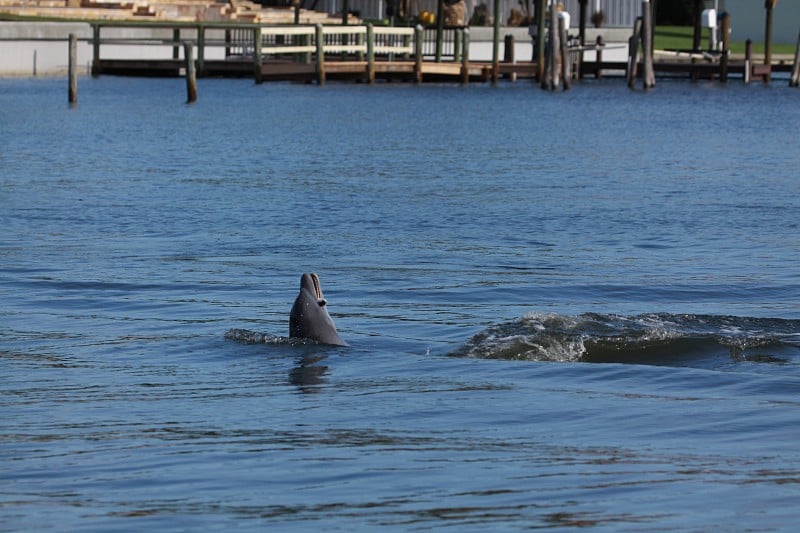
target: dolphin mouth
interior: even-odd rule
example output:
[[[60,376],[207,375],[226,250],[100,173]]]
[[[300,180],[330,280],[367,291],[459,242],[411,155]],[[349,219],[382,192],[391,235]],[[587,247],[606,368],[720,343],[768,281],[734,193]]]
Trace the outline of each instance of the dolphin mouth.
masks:
[[[324,307],[327,303],[322,294],[322,293],[318,276],[314,273],[311,273],[311,277],[314,287],[314,292],[318,303],[320,307]]]

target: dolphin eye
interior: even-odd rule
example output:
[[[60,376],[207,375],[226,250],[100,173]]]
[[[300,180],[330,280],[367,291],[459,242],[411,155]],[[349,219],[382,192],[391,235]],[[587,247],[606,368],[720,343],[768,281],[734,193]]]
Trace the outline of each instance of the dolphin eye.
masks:
[[[325,299],[320,299],[318,300],[318,304],[320,307],[324,307],[327,303]]]

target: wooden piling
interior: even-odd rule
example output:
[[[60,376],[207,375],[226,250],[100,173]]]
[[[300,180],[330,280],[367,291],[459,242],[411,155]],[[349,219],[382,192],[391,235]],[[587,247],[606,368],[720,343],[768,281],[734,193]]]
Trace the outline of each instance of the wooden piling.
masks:
[[[324,36],[322,24],[317,24],[315,33],[316,41],[316,71],[317,83],[320,85],[324,85],[326,81],[324,50]]]
[[[603,48],[605,44],[602,35],[598,35],[596,41],[596,46],[595,69],[595,79],[602,79],[602,68],[601,68],[603,57]]]
[[[465,28],[461,31],[463,32],[462,43],[462,52],[461,56],[462,60],[461,67],[461,83],[465,84],[469,83],[469,58],[470,36],[470,32],[468,28]]]
[[[263,61],[262,46],[263,42],[262,37],[262,28],[259,26],[253,28],[253,57],[254,79],[256,84],[260,84],[263,83],[263,69],[262,71]]]
[[[633,34],[629,39],[629,53],[628,62],[627,83],[629,88],[634,89],[637,76],[638,76],[639,50],[639,46],[641,39],[642,18],[638,17],[635,22]]]
[[[201,24],[197,29],[197,55],[196,70],[202,78],[205,74],[205,27]]]
[[[800,86],[800,34],[799,32],[797,45],[794,57],[793,67],[789,83],[790,87],[796,87]]]
[[[652,32],[653,34],[653,15],[650,0],[642,0],[642,29],[641,33],[643,66],[643,83],[644,89],[649,89],[655,86],[655,79],[653,63]]]
[[[513,64],[515,63],[515,40],[513,34],[507,34],[504,39],[504,63]],[[516,81],[517,76],[515,72],[508,72],[505,77],[512,81]]]
[[[537,28],[536,51],[536,60],[537,74],[536,79],[544,88],[545,68],[545,10],[546,0],[536,0],[536,16]]]
[[[569,90],[571,86],[571,63],[569,58],[567,28],[566,30],[565,20],[561,17],[558,17],[558,27],[560,48],[559,52],[561,63],[561,75],[563,87],[564,90]]]
[[[100,72],[100,25],[95,23],[92,27],[93,33],[93,39],[92,43],[93,51],[93,58],[91,71],[91,75],[95,77],[99,76]]]
[[[74,33],[69,34],[68,55],[68,102],[72,105],[77,104],[77,38]]]
[[[194,103],[197,99],[196,70],[196,67],[193,56],[193,48],[191,42],[183,42],[184,52],[186,82],[187,98],[187,103]]]
[[[548,32],[547,47],[547,56],[545,74],[541,85],[543,89],[554,90],[560,83],[560,69],[558,65],[558,61],[560,54],[560,43],[558,27],[558,13],[557,4],[553,3],[550,7],[549,13],[550,23],[550,31]]]
[[[443,45],[444,21],[444,15],[443,11],[444,7],[444,0],[437,0],[437,11],[435,20],[436,24],[436,33],[435,56],[435,60],[437,63],[442,61]]]
[[[752,70],[752,50],[753,48],[751,39],[747,39],[746,42],[745,54],[744,71],[744,84],[751,84]]]
[[[374,27],[370,22],[367,26],[367,82],[370,84],[374,84],[375,80],[375,46]]]
[[[764,65],[767,65],[771,67],[764,75],[764,82],[768,84],[771,80],[772,45],[773,10],[778,0],[765,0],[766,17],[765,26],[765,40],[764,44],[765,48]]]
[[[492,63],[492,83],[496,84],[499,77],[499,50],[500,32],[501,4],[501,0],[494,0],[493,48]]]
[[[587,17],[588,7],[588,0],[579,0],[579,43],[581,47],[585,46],[585,34]]]
[[[420,24],[415,27],[415,56],[414,77],[416,83],[421,83],[423,75],[422,73],[423,55],[423,28]]]
[[[180,56],[180,39],[181,29],[177,28],[173,30],[173,43],[172,58],[177,60]],[[230,35],[229,30],[226,30],[226,41],[229,42]],[[226,56],[228,51],[226,50]]]
[[[701,50],[702,28],[702,22],[701,24],[702,13],[704,6],[704,0],[694,0],[693,19],[693,51],[697,52]]]
[[[722,46],[722,54],[720,60],[720,81],[724,83],[728,82],[728,73],[730,50],[730,32],[731,28],[730,23],[730,16],[727,12],[723,12],[721,16],[721,24],[720,26]]]

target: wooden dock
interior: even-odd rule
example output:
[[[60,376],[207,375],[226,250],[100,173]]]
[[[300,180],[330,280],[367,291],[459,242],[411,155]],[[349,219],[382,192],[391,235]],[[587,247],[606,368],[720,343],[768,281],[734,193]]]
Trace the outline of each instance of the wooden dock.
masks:
[[[534,61],[515,61],[512,54],[495,61],[474,61],[469,58],[470,37],[468,28],[451,28],[451,41],[445,47],[447,54],[433,53],[422,27],[392,27],[364,25],[272,25],[237,23],[138,23],[105,21],[93,23],[91,74],[159,77],[184,75],[186,70],[184,46],[191,46],[198,77],[251,77],[258,83],[269,81],[288,81],[324,83],[329,80],[355,80],[371,83],[377,80],[422,82],[427,81],[463,83],[495,81],[499,79],[536,79],[539,72]],[[792,72],[793,63],[757,64],[751,57],[737,58],[696,54],[682,55],[676,52],[672,57],[656,57],[652,68],[658,75],[696,79],[720,79],[725,68],[725,77],[739,76],[746,81],[765,77],[774,72]],[[572,78],[616,76],[626,76],[630,63],[602,60],[603,44],[572,48],[569,53]],[[130,59],[130,46],[148,50],[147,57]],[[594,51],[598,59],[589,62],[582,59],[587,51]],[[136,29],[145,30],[142,36],[135,35]],[[118,36],[123,28],[127,31],[124,37]],[[127,49],[128,54],[120,54],[120,49]]]

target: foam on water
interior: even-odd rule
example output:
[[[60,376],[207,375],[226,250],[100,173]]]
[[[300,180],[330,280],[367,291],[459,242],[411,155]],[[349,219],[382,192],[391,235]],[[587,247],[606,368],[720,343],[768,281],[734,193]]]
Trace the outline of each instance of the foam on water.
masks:
[[[797,352],[800,345],[794,341],[800,321],[723,316],[655,314],[628,316],[591,313],[574,316],[531,312],[514,321],[496,325],[481,331],[452,353],[456,356],[543,361],[621,362],[683,366],[687,365],[687,354],[694,354],[689,360],[702,361],[727,353],[733,359],[779,362],[787,362],[785,356],[771,355],[763,351],[773,349],[778,353],[788,351]],[[751,352],[757,349],[760,353],[750,356]]]

